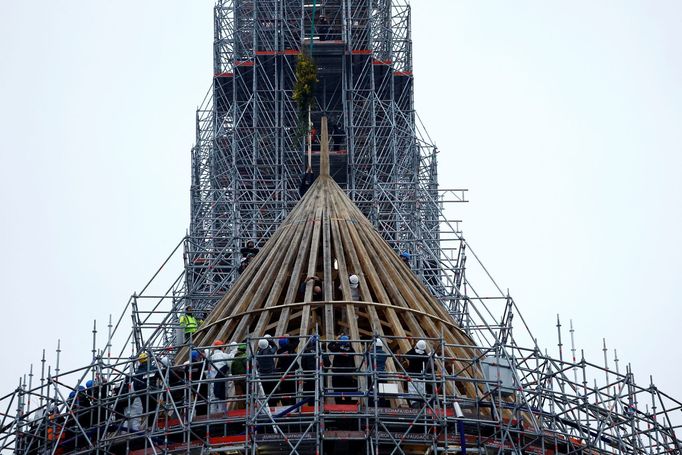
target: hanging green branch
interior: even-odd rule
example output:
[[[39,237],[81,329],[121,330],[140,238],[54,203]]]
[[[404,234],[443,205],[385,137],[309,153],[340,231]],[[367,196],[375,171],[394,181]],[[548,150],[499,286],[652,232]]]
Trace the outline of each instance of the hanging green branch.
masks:
[[[315,86],[318,81],[317,76],[317,66],[310,56],[301,53],[298,57],[295,73],[296,77],[296,81],[293,90],[293,100],[297,103],[299,110],[299,117],[302,119],[307,117],[308,110],[313,107]]]

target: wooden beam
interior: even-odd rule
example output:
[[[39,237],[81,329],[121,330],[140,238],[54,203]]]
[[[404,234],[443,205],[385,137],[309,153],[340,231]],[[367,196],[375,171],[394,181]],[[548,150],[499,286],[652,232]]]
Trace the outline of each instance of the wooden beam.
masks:
[[[321,233],[321,228],[323,208],[320,203],[315,209],[314,222],[311,227],[313,230],[309,257],[308,258],[308,267],[307,272],[308,276],[316,275],[317,262]],[[303,336],[308,335],[310,320],[310,305],[306,305],[303,309],[303,314],[301,322],[300,333]],[[314,283],[312,280],[307,282],[304,299],[305,302],[312,302],[312,296]]]
[[[327,117],[323,116],[321,120],[321,136],[320,165],[320,176],[330,176],[329,153],[329,147],[328,128]]]

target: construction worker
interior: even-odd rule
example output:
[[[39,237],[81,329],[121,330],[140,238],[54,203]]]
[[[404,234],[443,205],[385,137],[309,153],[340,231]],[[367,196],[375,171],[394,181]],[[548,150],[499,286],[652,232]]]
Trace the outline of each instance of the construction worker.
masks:
[[[228,366],[231,370],[232,365],[232,361],[236,355],[238,351],[238,343],[234,342],[230,342],[227,346],[226,349],[227,349],[226,353],[228,357]]]
[[[386,362],[388,358],[388,354],[385,351],[383,342],[381,338],[377,338],[372,346],[370,344],[368,351],[368,365],[373,374],[370,378],[370,383],[368,390],[373,390],[372,384],[380,384],[386,368]],[[383,407],[388,407],[390,402],[380,396],[378,400],[378,406]],[[372,395],[370,398],[370,405],[373,405],[374,400]]]
[[[89,403],[85,391],[85,387],[78,385],[74,390],[69,393],[67,401],[67,408],[70,414],[76,418],[66,420],[67,424],[65,431],[65,440],[62,447],[69,449],[82,447],[81,446],[87,444],[85,435],[91,424],[89,409]]]
[[[47,419],[46,421],[43,409],[36,409],[35,411],[31,411],[23,417],[29,422],[23,432],[18,432],[15,442],[15,452],[30,455],[37,454],[40,443],[37,439],[38,435],[43,435],[47,429],[46,426]],[[26,451],[20,450],[25,447],[30,449]]]
[[[235,387],[234,382],[232,379],[233,372],[232,369],[232,362],[238,351],[238,344],[235,342],[230,342],[227,348],[226,354],[228,359],[227,364],[229,372],[229,377],[227,383],[227,397],[231,398],[235,396]]]
[[[388,358],[388,354],[384,351],[384,344],[381,338],[377,338],[374,345],[374,352],[372,352],[372,369],[379,374],[385,372],[386,364]]]
[[[277,371],[281,377],[279,391],[282,396],[281,403],[286,406],[293,404],[293,399],[296,389],[295,373],[298,368],[298,362],[296,359],[296,350],[298,343],[298,339],[290,339],[286,336],[279,339],[279,348],[277,351]]]
[[[305,345],[302,353],[300,363],[302,372],[304,377],[303,384],[303,395],[309,404],[314,403],[316,386],[318,378],[316,374],[320,363],[318,357],[318,340],[317,336],[311,336]],[[329,368],[330,364],[328,355],[321,353],[322,359],[322,364],[323,368]]]
[[[410,264],[411,255],[408,251],[403,251],[400,255],[400,259],[409,267],[407,268],[411,267]]]
[[[237,351],[231,363],[231,374],[234,378],[235,397],[239,397],[239,401],[235,405],[235,407],[240,408],[246,407],[245,406],[244,400],[246,392],[246,380],[245,376],[247,371],[247,357],[246,353],[247,347],[246,343],[242,343],[237,346]]]
[[[185,399],[185,365],[173,365],[168,357],[162,357],[161,361],[163,365],[163,376],[168,385],[166,396],[166,401],[173,413],[177,414],[182,412],[183,406]]]
[[[112,410],[112,414],[116,420],[121,419],[121,428],[125,428],[129,431],[140,431],[140,417],[142,410],[141,400],[134,391],[134,377],[135,369],[133,364],[130,369],[130,373],[122,384],[114,386],[112,393],[112,398],[114,402]]]
[[[427,343],[423,340],[419,340],[413,348],[404,355],[403,365],[410,378],[408,385],[408,393],[420,396],[411,400],[411,407],[418,407],[422,401],[426,393],[426,381],[427,377],[432,371],[430,355],[427,352]]]
[[[301,300],[305,297],[305,293],[308,283],[311,282],[313,283],[312,293],[312,297],[313,301],[324,301],[324,295],[322,286],[323,282],[319,277],[315,275],[307,276],[304,281],[302,281],[299,287],[299,296]]]
[[[182,328],[184,332],[184,343],[187,344],[190,340],[193,334],[198,330],[199,322],[196,318],[193,313],[193,309],[191,306],[187,306],[184,313],[179,319],[179,323]]]
[[[359,301],[360,299],[359,288],[359,278],[357,275],[353,274],[349,276],[349,284],[351,292],[351,300],[355,301]]]
[[[103,379],[104,380],[88,380],[86,383],[86,395],[91,405],[90,412],[92,425],[95,430],[90,438],[96,440],[100,426],[108,420],[108,409],[104,404],[108,395],[108,386],[107,381]]]
[[[147,352],[142,352],[138,357],[138,366],[133,377],[133,388],[137,396],[141,400],[142,410],[142,414],[146,415],[147,428],[151,428],[153,424],[155,417],[158,402],[157,397],[157,383],[158,377],[156,368],[152,363]]]
[[[351,274],[348,278],[348,284],[350,288],[350,294],[349,298],[353,301],[360,301],[359,284],[359,278],[356,274]],[[343,291],[343,284],[340,284],[338,287],[341,296],[340,300],[345,300],[345,296],[342,295]]]
[[[190,408],[197,412],[195,415],[206,415],[208,410],[209,395],[208,384],[205,379],[208,372],[208,366],[205,358],[199,350],[192,350],[190,354],[190,359],[186,366],[185,373],[185,383],[189,384],[192,392],[190,404]]]
[[[221,340],[217,340],[212,344],[213,348],[209,358],[209,377],[214,379],[212,386],[212,396],[216,402],[211,407],[211,412],[224,412],[226,409],[226,384],[230,371],[228,362],[230,358],[223,350],[224,344]]]
[[[240,274],[244,272],[248,266],[255,256],[253,253],[248,253],[246,256],[242,257],[240,261],[240,265],[238,269],[238,273]]]
[[[343,124],[338,121],[333,121],[329,123],[331,123],[332,127],[331,138],[333,143],[332,150],[338,152],[340,149],[344,139],[344,131]]]
[[[337,342],[333,342],[329,344],[329,351],[334,354],[331,362],[332,380],[332,386],[335,393],[347,393],[357,391],[356,379],[353,373],[357,372],[354,356],[355,352],[349,340],[349,336],[341,335]],[[335,400],[337,404],[351,404],[355,402],[352,398],[345,396],[337,396]]]
[[[250,253],[253,257],[254,256],[259,252],[259,248],[255,248],[255,243],[253,240],[249,240],[246,244],[247,245],[240,250],[242,257],[247,257]]]
[[[300,197],[303,197],[307,191],[312,185],[315,179],[315,176],[311,167],[308,167],[303,177],[299,186],[299,191]]]
[[[267,397],[270,396],[269,403],[272,406],[276,405],[277,399],[272,397],[273,392],[277,383],[275,379],[275,373],[276,369],[275,358],[277,348],[271,338],[263,338],[258,341],[258,349],[256,354],[257,368],[264,395]]]
[[[319,17],[319,21],[317,27],[317,29],[320,42],[321,41],[325,41],[328,39],[329,29],[329,23],[326,17],[327,16],[322,15]]]
[[[62,430],[62,426],[64,418],[60,416],[58,407],[55,405],[48,405],[47,410],[48,420],[47,425],[46,438],[47,446],[50,447],[54,444],[58,444],[61,438]],[[55,452],[54,450],[51,452]]]

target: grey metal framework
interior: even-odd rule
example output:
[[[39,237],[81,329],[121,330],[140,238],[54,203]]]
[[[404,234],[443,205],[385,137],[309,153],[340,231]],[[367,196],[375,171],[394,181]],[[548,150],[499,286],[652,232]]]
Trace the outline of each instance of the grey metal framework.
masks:
[[[568,339],[557,319],[557,355],[538,345],[514,300],[495,283],[443,207],[466,199],[464,191],[437,189],[436,149],[421,131],[413,106],[408,5],[401,1],[219,0],[215,10],[215,76],[211,92],[197,113],[197,143],[192,152],[192,227],[141,291],[131,297],[118,319],[109,321],[104,342],[94,326],[92,347],[84,367],[69,371],[60,368],[60,347],[54,365],[44,357],[19,380],[15,389],[0,398],[0,450],[22,454],[55,453],[289,453],[422,453],[681,454],[682,403],[657,388],[652,378],[639,385],[631,368],[605,347],[603,362],[589,362],[579,351],[572,322]],[[416,378],[398,367],[402,353],[387,353],[397,366],[394,374],[375,369],[376,336],[354,341],[365,361],[356,372],[358,388],[346,394],[355,402],[349,407],[334,404],[340,391],[328,384],[335,373],[322,367],[327,344],[312,336],[298,341],[311,346],[316,369],[294,368],[274,377],[261,377],[249,351],[247,373],[226,378],[227,383],[244,380],[244,396],[231,389],[223,403],[215,395],[216,378],[205,374],[208,367],[167,366],[180,348],[177,316],[187,302],[209,308],[234,279],[240,248],[246,239],[266,240],[298,199],[298,185],[305,161],[305,146],[298,132],[298,112],[290,98],[296,54],[311,47],[320,73],[314,122],[322,112],[338,119],[332,161],[337,179],[395,249],[413,252],[412,266],[476,345],[481,357],[468,361],[485,373],[485,379],[466,379],[447,367]],[[482,393],[474,399],[444,393],[447,381],[476,381]],[[431,353],[440,365],[448,365],[443,339],[430,339]],[[148,353],[150,368],[140,376],[137,358],[142,351]],[[294,392],[284,393],[265,384],[294,382]],[[294,410],[265,405],[267,389],[273,404],[298,404]],[[317,24],[323,12],[326,21],[311,34],[313,8]],[[431,389],[409,388],[408,382],[430,383]],[[316,383],[313,393],[305,389],[306,380]],[[172,276],[172,264],[183,270]],[[374,387],[381,382],[394,387]]]
[[[250,238],[262,245],[299,199],[299,184],[306,167],[306,145],[298,108],[292,98],[297,58],[302,51],[312,56],[318,68],[318,82],[315,92],[316,101],[311,112],[313,128],[319,129],[319,120],[324,113],[330,118],[332,141],[332,171],[335,179],[396,250],[411,252],[414,271],[428,279],[438,296],[447,293],[436,276],[441,274],[439,238],[436,149],[419,131],[413,104],[413,86],[409,4],[404,1],[374,0],[219,0],[215,6],[214,85],[197,114],[197,140],[192,152],[191,221],[186,245],[189,300],[195,307],[211,308],[236,277],[240,259],[239,251]]]
[[[388,351],[380,354],[375,339],[351,340],[361,347],[355,354],[364,368],[343,374],[325,368],[325,357],[335,354],[315,335],[297,340],[303,348],[293,355],[292,368],[269,375],[259,374],[257,357],[250,348],[256,340],[247,339],[246,373],[218,376],[215,365],[203,360],[185,365],[171,365],[176,348],[148,348],[148,368],[129,356],[111,356],[97,350],[89,366],[68,372],[51,371],[42,360],[40,385],[32,385],[33,373],[19,382],[17,389],[2,399],[0,448],[20,454],[55,453],[281,453],[316,454],[333,453],[405,453],[566,454],[641,454],[680,453],[681,442],[677,440],[670,419],[679,414],[682,405],[651,385],[638,387],[629,368],[622,373],[584,361],[568,362],[541,355],[535,350],[505,345],[483,350],[475,366],[513,365],[512,370],[501,367],[483,380],[466,378],[442,366],[455,361],[444,354],[448,345],[441,339],[429,339],[431,371],[421,374],[410,373],[400,366],[406,355]],[[447,382],[475,381],[480,396],[470,397],[445,394]],[[334,384],[334,376],[346,374],[357,380],[346,389]],[[377,367],[380,355],[397,367],[394,373]],[[227,390],[224,398],[217,393],[219,383]],[[210,354],[217,347],[196,347]]]

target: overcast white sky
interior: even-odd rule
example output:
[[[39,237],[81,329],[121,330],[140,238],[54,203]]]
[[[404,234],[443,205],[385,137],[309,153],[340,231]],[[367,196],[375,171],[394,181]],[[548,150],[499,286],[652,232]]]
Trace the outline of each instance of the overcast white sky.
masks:
[[[413,31],[417,109],[440,150],[441,186],[469,188],[470,204],[457,207],[453,216],[464,220],[464,233],[502,288],[509,288],[543,347],[556,348],[555,314],[575,321],[577,345],[600,364],[602,336],[622,360],[633,364],[638,382],[647,383],[649,373],[664,391],[682,399],[678,275],[682,267],[682,179],[682,3],[675,1],[573,1],[569,2],[414,0]],[[2,338],[5,348],[0,393],[9,392],[32,362],[37,366],[43,347],[52,363],[57,339],[62,338],[63,366],[82,365],[89,360],[93,318],[103,328],[110,312],[117,316],[131,293],[140,289],[185,232],[189,217],[190,148],[194,141],[194,111],[209,88],[212,72],[212,2],[179,0],[115,1],[4,1],[0,25],[0,201],[3,213],[0,234],[5,241],[0,272],[4,317]]]

